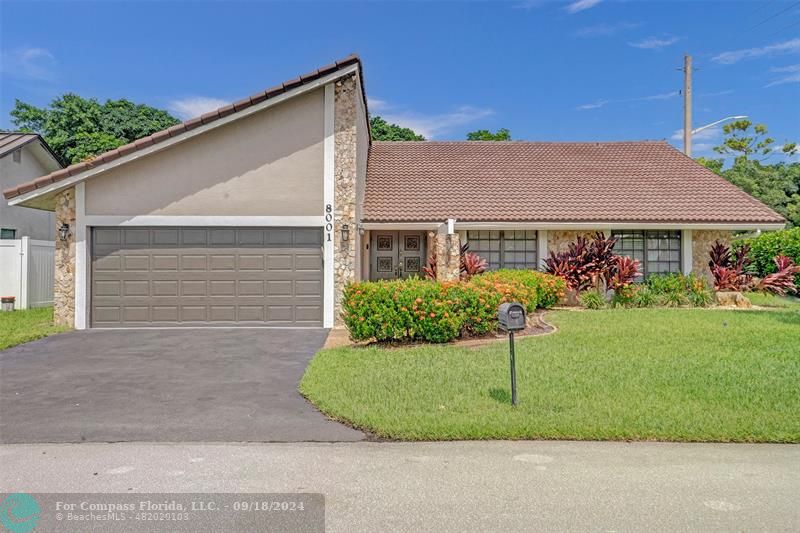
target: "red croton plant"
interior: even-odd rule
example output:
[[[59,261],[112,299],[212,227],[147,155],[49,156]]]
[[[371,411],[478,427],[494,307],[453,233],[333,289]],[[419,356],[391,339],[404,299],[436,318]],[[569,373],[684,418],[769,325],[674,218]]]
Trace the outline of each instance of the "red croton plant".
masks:
[[[618,239],[611,237],[606,237],[603,232],[597,232],[592,235],[591,240],[584,236],[580,235],[572,242],[568,244],[567,250],[557,253],[551,251],[545,262],[546,272],[564,278],[569,289],[578,293],[591,287],[595,287],[599,290],[604,283],[606,288],[617,291],[631,284],[639,275],[639,261],[629,257],[614,255],[613,250]]]
[[[777,271],[760,279],[755,277],[746,270],[752,264],[748,256],[750,249],[749,245],[744,245],[732,253],[729,247],[717,240],[712,246],[709,254],[710,258],[709,267],[714,278],[714,286],[716,291],[758,291],[769,292],[783,296],[798,291],[795,282],[795,277],[800,271],[800,266],[794,264],[790,257],[779,255],[773,259],[777,267]]]
[[[487,261],[476,254],[469,251],[469,245],[466,243],[460,247],[460,279],[467,280],[473,276],[485,272],[488,265]],[[428,259],[427,266],[422,269],[425,274],[426,278],[433,280],[437,279],[437,266],[435,254],[431,254]]]

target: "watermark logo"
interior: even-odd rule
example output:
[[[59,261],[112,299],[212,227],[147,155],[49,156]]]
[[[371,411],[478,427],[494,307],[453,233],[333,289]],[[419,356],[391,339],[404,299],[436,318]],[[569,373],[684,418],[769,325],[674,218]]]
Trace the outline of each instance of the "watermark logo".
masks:
[[[7,496],[0,504],[0,522],[10,533],[27,533],[35,528],[40,517],[40,507],[34,498],[28,494],[22,493],[14,493]]]

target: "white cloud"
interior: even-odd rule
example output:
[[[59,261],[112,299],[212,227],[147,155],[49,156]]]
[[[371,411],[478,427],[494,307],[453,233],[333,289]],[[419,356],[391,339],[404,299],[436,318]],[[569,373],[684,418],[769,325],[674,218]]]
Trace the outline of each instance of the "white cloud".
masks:
[[[229,101],[211,97],[197,96],[193,96],[181,99],[173,100],[168,104],[167,108],[180,118],[185,119],[193,118],[227,105]]]
[[[581,110],[587,110],[600,108],[612,102],[612,100],[606,100],[599,100],[595,102],[591,103],[583,104],[577,107],[576,109]]]
[[[781,54],[796,53],[800,53],[800,38],[795,38],[790,40],[762,47],[757,47],[723,52],[713,57],[712,60],[718,63],[729,65],[733,64],[745,59],[750,59]]]
[[[771,68],[769,72],[781,74],[764,87],[770,87],[790,83],[800,83],[800,64],[783,67]]]
[[[537,8],[544,4],[548,0],[523,0],[514,4],[512,7],[516,9],[523,9],[528,10],[532,9]]]
[[[706,93],[702,93],[695,95],[698,97],[713,97],[731,94],[735,91],[731,89],[727,89],[727,90]]]
[[[55,69],[56,61],[54,56],[48,49],[37,47],[22,47],[2,53],[0,57],[0,71],[4,74],[17,78],[49,81],[55,78]]]
[[[692,140],[701,142],[703,141],[707,142],[714,141],[721,138],[723,133],[721,126],[715,126],[696,133],[692,135]],[[671,137],[672,140],[683,140],[683,128],[675,130],[675,131]]]
[[[601,37],[611,36],[619,32],[640,27],[642,23],[620,22],[615,24],[607,24],[603,23],[578,29],[573,35],[584,38]]]
[[[389,111],[381,114],[382,118],[388,122],[397,124],[401,126],[410,128],[428,139],[433,139],[450,132],[454,129],[463,126],[492,115],[494,111],[490,109],[471,106],[461,106],[450,112],[428,115],[410,111],[392,110],[392,106],[384,103]]]
[[[674,36],[658,37],[652,36],[637,42],[628,42],[629,46],[642,49],[648,49],[659,50],[676,43],[682,38]]]
[[[601,0],[578,0],[571,3],[565,8],[568,13],[573,14],[589,9],[595,6],[601,2]]]
[[[367,97],[368,102],[367,102],[370,112],[378,112],[386,110],[390,107],[386,101],[384,100],[371,97]]]
[[[588,110],[601,108],[609,104],[626,103],[648,101],[666,100],[676,97],[680,94],[677,90],[672,92],[624,99],[606,99],[598,100],[594,102],[580,105],[575,108],[578,110]]]
[[[714,152],[713,148],[721,144],[723,137],[723,132],[720,126],[716,126],[701,131],[692,135],[692,151],[695,156],[704,155],[714,155],[721,157]],[[671,140],[682,143],[683,139],[683,128],[674,131]]]

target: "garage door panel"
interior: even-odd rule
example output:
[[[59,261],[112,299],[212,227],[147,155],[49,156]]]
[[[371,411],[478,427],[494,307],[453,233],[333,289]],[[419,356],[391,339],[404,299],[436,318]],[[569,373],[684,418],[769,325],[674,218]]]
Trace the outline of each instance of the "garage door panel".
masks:
[[[92,269],[91,320],[94,327],[111,327],[235,325],[321,326],[323,313],[321,229],[297,228],[92,228]]]
[[[153,272],[168,271],[178,271],[178,255],[155,253],[151,257],[151,268]]]

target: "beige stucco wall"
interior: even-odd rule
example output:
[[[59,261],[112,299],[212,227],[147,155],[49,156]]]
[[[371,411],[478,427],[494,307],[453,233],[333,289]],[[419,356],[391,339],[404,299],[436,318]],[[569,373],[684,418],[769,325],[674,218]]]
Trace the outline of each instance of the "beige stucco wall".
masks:
[[[0,159],[0,191],[34,179],[56,170],[59,166],[46,151],[38,146],[39,142],[35,141],[21,148],[21,158],[19,163],[13,161],[13,152],[9,153]],[[55,217],[54,213],[28,207],[10,206],[4,197],[0,194],[0,227],[16,229],[16,239],[24,236],[40,240],[55,240]]]
[[[323,212],[324,88],[296,97],[244,118],[202,134],[182,143],[92,178],[86,183],[86,210],[88,215],[235,216],[320,216]]]

